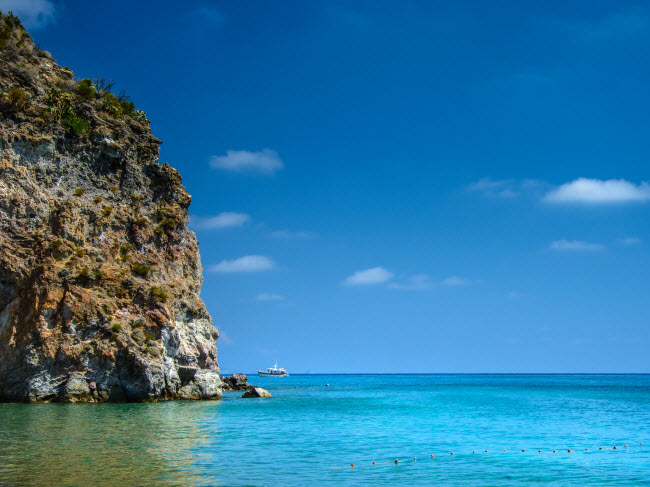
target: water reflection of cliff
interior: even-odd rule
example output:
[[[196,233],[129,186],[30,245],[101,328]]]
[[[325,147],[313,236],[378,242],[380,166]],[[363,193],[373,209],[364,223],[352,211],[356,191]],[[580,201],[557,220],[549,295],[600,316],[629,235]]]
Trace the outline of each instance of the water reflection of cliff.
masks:
[[[220,404],[213,402],[170,402],[141,404],[46,404],[40,405],[0,404],[0,486],[36,485],[41,486],[151,486],[172,485],[197,486],[218,484],[216,478],[207,478],[208,472],[199,470],[196,463],[202,463],[197,448],[210,435],[215,433]]]

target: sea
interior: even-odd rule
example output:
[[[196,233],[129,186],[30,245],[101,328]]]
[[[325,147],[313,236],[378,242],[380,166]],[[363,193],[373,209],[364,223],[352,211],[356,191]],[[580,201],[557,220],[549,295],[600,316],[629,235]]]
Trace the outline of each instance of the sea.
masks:
[[[0,486],[363,486],[569,485],[620,486],[650,485],[650,375],[521,375],[457,374],[352,375],[294,375],[284,378],[249,377],[249,382],[269,390],[273,398],[242,399],[241,392],[225,392],[222,401],[181,401],[138,404],[0,404]]]

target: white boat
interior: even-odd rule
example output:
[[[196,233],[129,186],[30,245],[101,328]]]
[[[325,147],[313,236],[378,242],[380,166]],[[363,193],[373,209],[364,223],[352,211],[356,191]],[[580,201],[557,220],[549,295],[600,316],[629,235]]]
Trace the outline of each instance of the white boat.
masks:
[[[270,367],[265,370],[267,371],[258,370],[258,376],[269,376],[284,377],[289,376],[288,372],[283,368],[278,368],[277,363],[277,361],[273,367]]]

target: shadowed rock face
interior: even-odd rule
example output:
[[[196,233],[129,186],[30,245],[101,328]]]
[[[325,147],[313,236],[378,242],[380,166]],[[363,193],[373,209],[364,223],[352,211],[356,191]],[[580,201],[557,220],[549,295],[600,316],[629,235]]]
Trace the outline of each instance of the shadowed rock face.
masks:
[[[37,402],[52,401],[146,401],[162,399],[210,399],[222,397],[215,343],[218,334],[200,297],[202,270],[196,237],[186,226],[191,198],[183,187],[179,172],[158,162],[160,141],[151,134],[146,117],[125,104],[116,104],[106,90],[87,89],[73,80],[71,71],[56,64],[49,54],[38,49],[14,17],[0,16],[0,270],[0,400]]]

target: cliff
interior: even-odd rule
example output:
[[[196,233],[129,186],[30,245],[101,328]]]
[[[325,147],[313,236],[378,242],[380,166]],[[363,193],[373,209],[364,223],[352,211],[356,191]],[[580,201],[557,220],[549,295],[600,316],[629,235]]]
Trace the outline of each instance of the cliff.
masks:
[[[202,399],[222,397],[215,343],[218,334],[200,297],[202,271],[196,235],[186,227],[191,198],[174,168],[158,162],[160,140],[152,135],[146,115],[125,98],[110,93],[111,84],[102,79],[74,81],[72,70],[58,65],[47,52],[39,49],[14,15],[0,15],[0,400],[37,402],[58,401],[143,401],[165,399]]]

